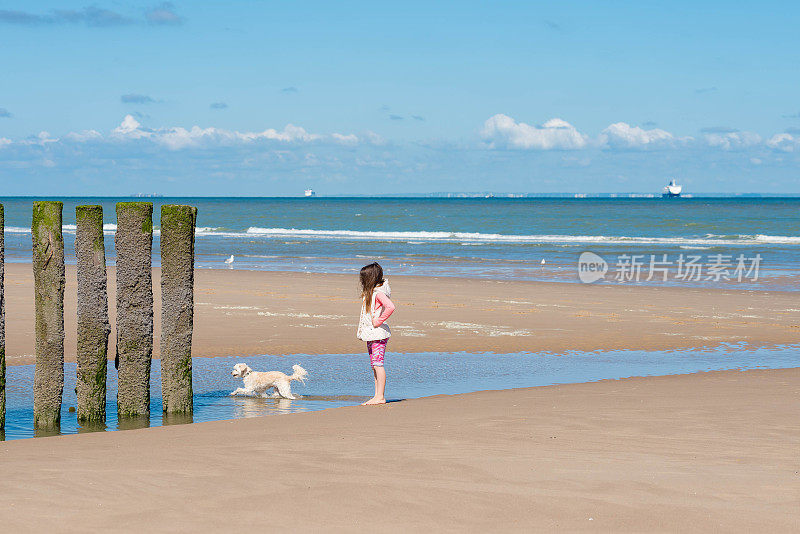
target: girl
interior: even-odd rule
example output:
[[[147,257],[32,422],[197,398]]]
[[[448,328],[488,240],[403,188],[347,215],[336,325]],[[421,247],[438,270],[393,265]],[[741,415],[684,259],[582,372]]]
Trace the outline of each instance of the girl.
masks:
[[[386,376],[384,368],[384,356],[386,345],[391,334],[389,327],[385,322],[395,310],[395,306],[390,299],[390,288],[388,282],[384,280],[381,266],[377,262],[363,267],[359,276],[362,301],[361,311],[357,333],[359,339],[367,342],[367,349],[374,376],[375,393],[373,397],[361,405],[385,404],[385,388]]]

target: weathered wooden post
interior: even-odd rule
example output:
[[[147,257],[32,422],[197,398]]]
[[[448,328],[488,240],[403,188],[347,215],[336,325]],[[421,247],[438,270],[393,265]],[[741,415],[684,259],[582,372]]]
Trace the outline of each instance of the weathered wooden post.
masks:
[[[104,423],[106,415],[107,353],[110,329],[108,313],[106,267],[103,226],[103,214],[102,205],[76,206],[76,232],[75,249],[77,264],[77,418],[81,423]]]
[[[161,210],[161,280],[162,302],[161,353],[161,365],[163,412],[169,413],[191,414],[193,410],[192,371],[193,294],[194,256],[194,237],[197,209],[191,206],[181,205],[162,205]]]
[[[0,433],[4,429],[6,408],[5,373],[6,373],[5,350],[5,313],[4,290],[4,207],[0,203]]]
[[[35,296],[35,359],[34,390],[34,430],[57,430],[60,425],[60,416],[64,379],[64,318],[63,309],[65,280],[64,249],[62,234],[62,202],[50,201],[38,201],[33,203],[32,230],[32,249]]]
[[[116,352],[118,360],[118,416],[123,417],[149,415],[150,401],[149,385],[153,342],[153,301],[151,259],[152,249],[152,203],[136,202],[121,202],[116,204],[117,220],[117,229],[115,238],[117,291]]]

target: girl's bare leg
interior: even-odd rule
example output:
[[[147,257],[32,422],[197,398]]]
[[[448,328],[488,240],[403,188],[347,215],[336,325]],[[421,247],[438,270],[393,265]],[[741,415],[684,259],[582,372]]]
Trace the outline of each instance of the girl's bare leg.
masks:
[[[385,391],[386,375],[384,367],[381,366],[372,368],[375,378],[375,396],[362,404],[367,405],[382,404],[386,403],[385,396]]]

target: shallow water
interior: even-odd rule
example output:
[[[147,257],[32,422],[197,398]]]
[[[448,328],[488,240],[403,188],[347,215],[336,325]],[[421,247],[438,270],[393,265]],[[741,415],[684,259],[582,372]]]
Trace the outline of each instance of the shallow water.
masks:
[[[372,395],[372,378],[366,355],[346,355],[314,355],[201,358],[194,359],[194,414],[191,420],[177,416],[164,421],[161,410],[160,361],[154,359],[151,380],[151,417],[147,420],[118,422],[116,414],[116,370],[109,364],[107,426],[101,429],[81,428],[69,408],[75,406],[75,364],[67,364],[61,427],[62,435],[101,430],[115,430],[167,424],[221,420],[312,411],[358,404]],[[800,346],[754,349],[741,345],[731,345],[712,349],[661,351],[627,351],[499,354],[443,353],[387,354],[386,366],[388,376],[387,399],[398,400],[440,394],[455,394],[481,390],[502,389],[582,382],[638,376],[678,374],[713,370],[800,367]],[[310,372],[306,384],[293,382],[293,394],[303,397],[297,400],[239,397],[230,397],[229,393],[241,385],[241,380],[230,377],[231,366],[243,360],[256,370],[282,370],[289,373],[293,364],[299,363]],[[34,365],[8,367],[7,375],[7,396],[8,402],[5,439],[32,438],[32,392]]]

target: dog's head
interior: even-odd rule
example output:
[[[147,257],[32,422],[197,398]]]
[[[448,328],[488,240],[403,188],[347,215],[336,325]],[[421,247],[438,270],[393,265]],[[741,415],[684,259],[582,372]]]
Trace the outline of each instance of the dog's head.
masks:
[[[251,371],[250,367],[244,363],[237,363],[233,368],[231,373],[233,377],[243,377]]]

